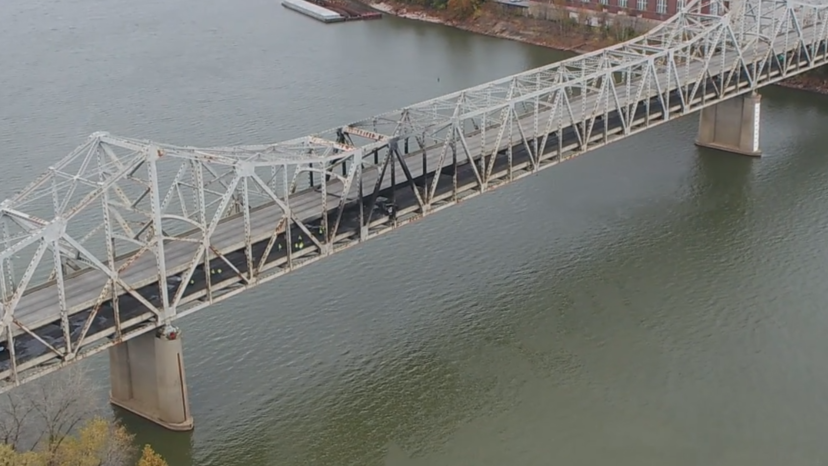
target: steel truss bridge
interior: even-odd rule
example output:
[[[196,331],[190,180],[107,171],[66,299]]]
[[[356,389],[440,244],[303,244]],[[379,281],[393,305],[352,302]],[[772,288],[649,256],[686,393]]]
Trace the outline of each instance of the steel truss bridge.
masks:
[[[826,63],[828,32],[828,0],[691,0],[678,14],[644,36],[631,41],[312,135],[274,144],[202,148],[172,145],[97,133],[14,196],[0,203],[0,291],[2,295],[0,331],[0,392],[149,331],[308,264],[472,197],[628,136]]]

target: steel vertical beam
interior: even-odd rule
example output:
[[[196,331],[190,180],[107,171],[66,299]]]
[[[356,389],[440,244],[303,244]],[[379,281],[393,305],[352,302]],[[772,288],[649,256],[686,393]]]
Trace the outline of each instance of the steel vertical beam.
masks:
[[[158,147],[150,144],[146,149],[146,156],[149,179],[149,184],[153,234],[152,239],[158,272],[159,294],[162,302],[163,320],[165,325],[170,325],[175,315],[175,308],[170,308],[167,285],[167,274],[162,217],[161,200],[157,165],[164,152]]]

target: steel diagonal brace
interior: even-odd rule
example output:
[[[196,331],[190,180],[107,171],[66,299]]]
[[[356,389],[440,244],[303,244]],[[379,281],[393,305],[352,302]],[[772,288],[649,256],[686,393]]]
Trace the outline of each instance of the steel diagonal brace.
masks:
[[[254,172],[250,174],[250,177],[275,204],[285,213],[290,212],[290,207],[271,190],[269,186],[260,178],[258,173]]]
[[[7,209],[5,212],[10,220],[28,232],[36,231],[49,225],[49,222],[20,212]],[[64,245],[58,242],[53,246],[58,251],[62,253],[67,265],[78,271],[81,267],[73,260],[77,259],[75,251],[71,251]],[[54,279],[54,270],[48,280]],[[95,231],[99,228],[97,227],[91,231]]]
[[[32,215],[8,207],[0,208],[0,212],[8,216],[8,217],[22,228],[28,231],[35,231],[46,226],[48,221]]]
[[[514,121],[525,148],[527,152],[531,156],[529,158],[533,166],[534,170],[538,169],[539,156],[535,150],[535,156],[532,156],[533,151],[531,149],[525,134],[520,123],[520,119],[514,117]]]
[[[516,80],[512,80],[508,89],[505,100],[509,103],[502,108],[500,116],[500,126],[494,147],[492,151],[487,164],[487,155],[484,147],[481,148],[483,161],[485,170],[484,180],[487,185],[494,166],[507,125],[511,125],[511,120],[514,115],[514,104],[512,101],[514,98],[515,84]],[[457,116],[458,111],[454,115]]]
[[[14,321],[14,312],[23,294],[27,288],[29,283],[47,248],[47,242],[41,238],[41,242],[23,275],[20,282],[12,296],[4,305],[5,312],[4,319],[7,325]]]
[[[729,70],[728,84],[731,78],[736,72],[737,67],[740,71],[743,66],[746,70],[748,68],[747,63],[742,52],[742,47],[737,45],[739,44],[730,24],[724,24],[722,34],[726,33],[729,38],[736,44],[735,51],[738,59],[733,61],[733,63]],[[750,73],[746,73],[750,88],[754,88],[756,83],[754,78]]]
[[[675,80],[678,91],[679,101],[682,113],[688,111],[688,106],[684,95],[682,81],[679,75],[678,70],[674,54],[671,53],[670,57],[668,73],[668,89],[673,88],[670,84],[670,76]],[[669,107],[666,112],[669,114]],[[668,100],[670,95],[668,91]]]
[[[716,55],[715,53],[709,53],[705,59],[701,70],[701,74],[694,84],[693,89],[688,100],[691,102],[695,100],[698,94],[699,88],[703,86],[706,90],[708,81],[705,76],[712,79],[714,77],[710,70],[710,63]],[[722,82],[711,81],[713,88],[717,95],[721,96],[725,89]]]
[[[713,57],[717,55],[715,52],[715,47],[710,47],[708,44],[707,49],[710,51],[706,55],[703,63],[701,79],[697,79],[691,92],[689,100],[692,102],[694,100],[700,86],[707,81],[704,77],[704,73],[712,77],[710,73],[710,62],[712,61]],[[720,28],[717,32],[714,43],[718,43],[723,32]],[[716,87],[715,82],[713,87]]]
[[[123,289],[137,300],[143,304],[152,312],[158,315],[162,312],[158,309],[137,292],[130,286],[114,271],[101,262],[85,248],[68,235],[63,235],[64,239],[72,245],[82,254],[87,257],[88,261],[100,271],[107,275],[112,280],[121,286]]]
[[[291,209],[265,184],[258,175],[254,171],[250,176],[275,203],[282,209],[286,216],[293,220],[296,225],[307,235],[312,242],[318,246],[320,252],[325,250],[323,246],[307,228],[293,213]],[[343,195],[347,195],[345,192]]]
[[[443,169],[450,145],[455,139],[459,131],[456,116],[460,113],[461,103],[465,98],[465,94],[461,93],[458,98],[458,104],[455,106],[450,125],[451,129],[447,132],[443,142],[443,146],[431,186],[426,197],[426,203],[430,206],[436,192],[441,171]],[[477,163],[469,157],[469,161],[473,168],[478,179],[481,180],[475,164]],[[483,189],[481,181],[481,189]]]
[[[458,129],[460,128],[455,128],[455,132],[459,137],[463,149],[469,162],[470,167],[471,166],[481,191],[485,191],[485,185],[471,153],[469,149],[463,132]]]
[[[550,134],[552,133],[552,127],[555,120],[559,123],[556,129],[559,147],[561,144],[561,140],[560,109],[561,95],[565,93],[556,90],[552,107],[550,111],[546,126],[545,132],[540,145],[541,151],[544,151]]]
[[[143,164],[143,160],[135,161],[131,164],[126,166],[113,176],[101,182],[97,183],[98,187],[89,193],[78,202],[76,206],[61,216],[68,221],[72,218],[79,212],[90,204],[102,195],[102,193],[120,180],[130,171],[139,167]]]
[[[615,104],[617,110],[617,114],[621,122],[624,136],[629,134],[629,125],[627,119],[627,115],[621,110],[627,110],[628,108],[627,103],[622,104],[619,98],[618,93],[618,86],[613,84],[611,87],[612,92],[611,95]]]
[[[405,160],[400,153],[396,139],[389,140],[389,151],[398,162],[403,171],[404,175],[409,183],[418,204],[422,212],[426,211],[425,204],[419,190],[409,169]]]
[[[347,178],[344,182],[341,195],[338,205],[338,211],[336,220],[333,228],[329,234],[326,230],[326,235],[329,235],[330,241],[333,241],[338,231],[345,208],[345,205],[352,187],[354,178],[357,171],[357,167],[361,167],[364,155],[358,151],[354,154]]]
[[[811,54],[807,46],[808,45],[805,40],[800,21],[796,14],[792,10],[792,21],[799,39],[799,45],[797,53],[799,55],[800,50],[804,49],[805,53],[805,57],[808,62],[812,61],[811,60]]]
[[[38,241],[42,240],[46,228],[45,227],[35,232],[24,239],[19,241],[10,247],[7,248],[0,252],[0,260],[9,259],[24,249]]]
[[[582,150],[586,151],[593,132],[595,121],[599,115],[606,115],[608,96],[608,85],[614,86],[614,83],[611,84],[612,79],[610,74],[601,77],[601,84],[600,89],[596,89],[597,93],[589,97],[594,97],[595,102],[592,109],[589,114],[582,114],[581,118],[584,129],[583,143]],[[584,95],[581,99],[586,99],[588,95]],[[600,112],[602,108],[604,111]]]
[[[39,336],[35,334],[14,317],[14,312],[33,276],[36,269],[48,248],[48,244],[45,239],[41,239],[41,243],[23,275],[19,285],[11,297],[4,305],[3,321],[6,327],[8,334],[9,353],[14,357],[14,334],[10,324],[15,324],[21,329],[35,338],[56,354],[62,354],[45,341]],[[17,374],[16,361],[12,361],[12,368],[15,375]]]
[[[177,194],[182,207],[182,211],[185,216],[187,215],[186,204],[183,199],[180,187],[184,174],[187,173],[188,165],[186,162],[182,162],[175,177],[166,193],[164,198],[161,202],[161,213],[166,212],[169,205],[172,200]]]
[[[214,177],[205,183],[202,188],[206,193],[212,194],[221,198],[225,195],[222,191],[208,190],[207,187],[216,183],[220,185],[225,191],[225,192],[229,190],[228,186],[223,180],[224,177],[233,172],[228,172],[220,176],[209,164],[205,164],[203,161],[197,160],[191,160],[191,162],[197,164],[211,174]]]
[[[360,227],[362,232],[370,225],[372,220],[377,198],[387,170],[393,158],[388,153],[383,160],[381,169],[377,164],[373,166],[379,174],[377,179],[374,183],[374,185],[370,199],[369,205],[367,207],[368,213],[364,224]],[[374,152],[379,153],[376,148]]]
[[[79,240],[82,244],[84,243],[101,231],[104,227],[104,225],[102,221],[95,226],[95,227],[90,229],[88,233],[87,233]]]
[[[426,194],[426,203],[430,206],[436,191],[440,175],[445,162],[450,146],[456,135],[456,127],[452,126],[451,130],[447,132],[442,145],[442,149],[437,163],[437,167],[435,171],[435,175],[432,180],[431,185]],[[421,141],[416,135],[415,137],[422,148],[424,141]]]
[[[482,155],[482,159],[484,163],[485,174],[483,175],[483,179],[487,185],[491,175],[502,141],[507,125],[510,125],[514,114],[514,105],[510,105],[501,109],[500,122],[499,128],[495,143],[490,155],[485,154],[485,148],[481,148],[484,153]],[[508,96],[511,100],[512,94],[512,89],[510,89]]]
[[[636,119],[638,110],[638,103],[641,101],[644,90],[644,82],[647,78],[646,70],[642,68],[635,70],[629,70],[625,73],[623,95],[624,109],[622,121],[625,129],[625,134],[629,134],[633,123]],[[634,87],[634,80],[638,82]],[[613,86],[617,93],[617,86]]]
[[[665,100],[665,90],[662,85],[659,79],[660,73],[656,69],[655,65],[652,60],[649,64],[649,69],[654,83],[656,88],[656,96],[658,96],[658,100],[662,107],[662,113],[665,119],[669,117],[669,104]]]
[[[781,22],[773,32],[773,35],[764,56],[761,60],[763,64],[762,66],[763,70],[766,65],[770,68],[771,63],[776,59],[776,52],[773,44],[775,39],[781,35]],[[780,68],[783,66],[783,62],[779,62]]]
[[[20,191],[8,201],[4,202],[5,204],[13,206],[25,201],[29,196],[32,193],[44,185],[44,183],[52,179],[53,175],[52,171],[47,171],[39,176],[38,178]],[[85,143],[77,147],[68,155],[56,164],[55,167],[59,168],[66,165],[77,157],[79,154],[88,149],[91,144],[97,144],[96,136],[94,135],[89,137]]]
[[[250,278],[245,277],[235,265],[231,262],[216,248],[212,245],[208,246],[212,252],[233,270],[238,277],[248,284],[252,283]],[[245,241],[249,244],[249,240]]]
[[[62,358],[66,357],[69,353],[62,352],[49,343],[47,342],[33,331],[23,324],[15,317],[12,322],[18,327],[25,333],[29,335],[39,342],[43,344],[47,349]]]
[[[571,127],[577,138],[579,147],[582,147],[584,143],[584,139],[583,130],[579,128],[578,123],[580,123],[580,119],[576,119],[574,112],[572,108],[572,103],[568,94],[567,89],[563,89],[562,92],[564,98],[563,102],[565,110],[569,117],[569,124],[565,127]]]
[[[262,255],[256,270],[256,274],[257,276],[262,273],[267,262],[267,258],[271,252],[273,246],[278,238],[279,234],[283,233],[285,229],[284,227],[287,217],[283,216],[278,222],[272,233],[268,243]]]
[[[85,173],[95,154],[100,143],[93,145],[86,151],[80,166],[76,174],[72,174],[66,173],[65,175],[67,178],[72,180],[68,192],[64,194],[63,201],[56,210],[55,214],[58,215],[65,211],[77,188],[79,183],[83,183],[93,187],[98,186],[98,181],[92,181],[84,179],[81,175]],[[56,172],[59,170],[55,168],[54,171]],[[55,179],[53,177],[53,184]]]
[[[220,205],[214,213],[211,221],[208,227],[202,232],[202,241],[190,262],[188,266],[187,271],[182,277],[181,285],[179,286],[171,306],[177,306],[183,296],[186,286],[190,281],[195,270],[209,246],[210,240],[224,213],[241,178],[238,172],[231,181],[226,191],[222,197]],[[205,276],[209,276],[205,268]]]

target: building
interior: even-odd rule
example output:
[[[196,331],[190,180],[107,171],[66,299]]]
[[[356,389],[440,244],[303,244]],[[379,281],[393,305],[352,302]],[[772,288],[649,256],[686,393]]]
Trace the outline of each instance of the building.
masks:
[[[572,8],[585,9],[613,14],[626,15],[632,17],[640,17],[652,20],[663,21],[676,14],[680,0],[565,0],[566,5]]]
[[[644,28],[652,27],[657,22],[664,21],[677,13],[680,6],[688,0],[495,0],[507,10],[523,15],[544,19],[553,19],[549,9],[563,9],[569,12],[569,18],[576,19],[581,11],[589,13],[588,18],[579,18],[583,21],[595,26],[602,24],[602,16],[607,15],[630,18],[624,23],[633,23],[637,17],[647,20]],[[701,12],[711,14],[709,6],[703,6]],[[613,21],[611,16],[608,21]]]

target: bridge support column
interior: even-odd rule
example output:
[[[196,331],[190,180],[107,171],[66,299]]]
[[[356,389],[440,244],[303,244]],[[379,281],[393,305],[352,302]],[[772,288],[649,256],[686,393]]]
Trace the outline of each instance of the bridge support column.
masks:
[[[188,431],[193,429],[193,421],[190,411],[183,361],[182,344],[179,331],[173,327],[168,327],[160,331],[143,334],[109,349],[110,363],[110,379],[111,383],[110,402],[173,431]]]
[[[759,94],[754,93],[748,95],[734,97],[715,105],[701,109],[700,116],[697,145],[749,156],[761,156],[759,145],[760,117],[761,98]]]

